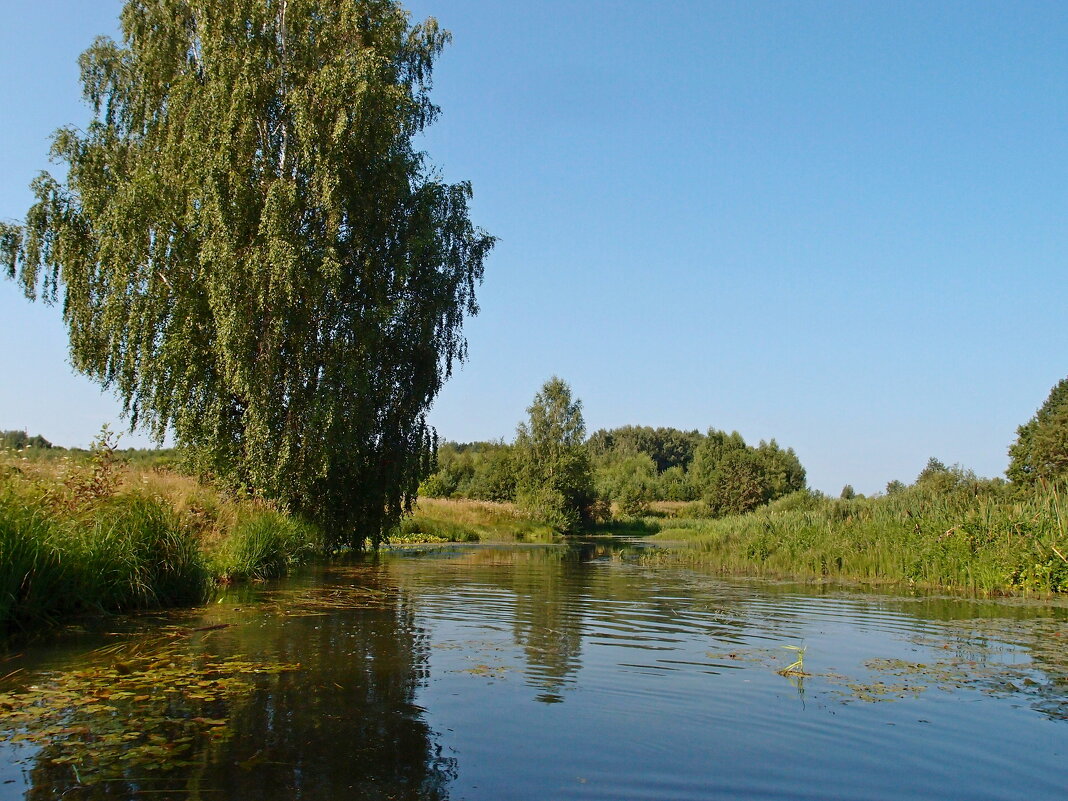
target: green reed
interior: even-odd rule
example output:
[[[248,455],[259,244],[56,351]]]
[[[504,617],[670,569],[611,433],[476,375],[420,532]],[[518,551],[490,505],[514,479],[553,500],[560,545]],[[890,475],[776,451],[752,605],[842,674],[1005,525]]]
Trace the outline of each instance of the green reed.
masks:
[[[988,593],[1016,591],[1047,593],[1068,591],[1068,511],[1063,491],[1049,486],[1023,496],[1013,494],[1008,487],[966,488],[940,494],[917,488],[877,498],[848,500],[820,498],[777,504],[747,515],[711,520],[665,520],[657,539],[670,546],[659,558],[711,564],[726,571],[797,577],[823,577],[958,588]]]

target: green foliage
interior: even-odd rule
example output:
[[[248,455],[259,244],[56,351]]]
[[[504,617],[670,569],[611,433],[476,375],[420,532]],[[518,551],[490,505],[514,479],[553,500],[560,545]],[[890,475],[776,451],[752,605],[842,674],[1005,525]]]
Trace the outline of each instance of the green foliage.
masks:
[[[768,499],[772,500],[803,489],[806,483],[806,472],[792,448],[782,449],[773,438],[770,442],[761,441],[755,450],[756,462],[768,488]]]
[[[768,504],[767,511],[771,513],[776,513],[798,511],[809,511],[819,508],[823,505],[825,498],[820,492],[806,489],[802,489],[791,493],[775,500]]]
[[[725,432],[710,428],[696,449],[692,463],[689,469],[691,480],[695,487],[703,494],[706,488],[713,483],[720,464],[727,454],[734,451],[745,451],[747,447],[743,437],[736,431],[729,434]]]
[[[679,466],[673,466],[664,471],[657,479],[656,497],[660,500],[671,501],[692,501],[697,499],[698,495],[683,467]]]
[[[649,502],[653,499],[657,481],[657,465],[650,456],[644,453],[635,453],[630,455],[610,455],[599,459],[595,474],[596,495],[615,500],[619,514],[625,517],[633,517],[645,513],[648,509]]]
[[[774,439],[751,448],[737,432],[729,434],[711,428],[706,436],[673,428],[626,426],[596,432],[585,442],[597,501],[585,502],[584,516],[606,522],[611,519],[611,507],[624,518],[646,514],[654,501],[690,502],[700,500],[703,515],[734,514],[804,489],[806,473],[793,449],[782,449]],[[503,502],[516,500],[523,462],[516,449],[496,441],[463,444],[445,443],[437,451],[436,470],[421,484],[420,493],[428,497],[481,499]],[[524,502],[528,507],[543,509],[562,526],[575,526],[573,517],[560,518],[556,507],[570,504],[565,493],[542,489],[527,492]]]
[[[752,450],[729,450],[721,459],[706,488],[705,500],[715,516],[744,514],[771,499],[771,487],[758,456]]]
[[[840,493],[839,498],[843,500],[852,500],[857,497],[857,495],[852,485],[846,484],[842,489]]]
[[[694,500],[697,496],[686,471],[702,438],[698,431],[682,431],[676,428],[637,426],[625,426],[610,430],[599,430],[590,437],[587,444],[591,455],[598,494],[604,499],[615,502],[618,511],[625,516],[642,514],[652,500]]]
[[[1058,481],[1068,475],[1068,378],[1064,378],[1053,387],[1047,399],[1030,421],[1019,427],[1017,439],[1009,448],[1010,462],[1007,473],[1010,480],[1024,487],[1032,486],[1042,481]]]
[[[481,442],[465,444],[447,442],[438,447],[435,470],[422,483],[419,490],[420,495],[435,498],[466,498],[497,502],[514,502],[516,478],[511,446],[498,442]]]
[[[792,448],[782,449],[774,439],[769,442],[761,441],[756,448],[747,445],[738,431],[730,434],[711,428],[697,448],[689,475],[690,482],[699,492],[710,513],[714,516],[741,514],[778,498],[803,489],[806,481],[806,473]]]
[[[498,502],[513,502],[516,496],[516,471],[513,462],[513,451],[511,447],[502,443],[497,443],[483,452],[482,457],[478,462],[471,480],[470,497],[479,500]]]
[[[630,455],[646,454],[654,461],[657,474],[674,467],[686,468],[692,460],[701,436],[698,431],[683,431],[672,428],[655,428],[644,426],[624,426],[610,430],[600,429],[591,436],[588,443],[591,455],[595,459],[609,454]]]
[[[477,311],[474,293],[493,239],[472,226],[468,216],[469,184],[444,184],[412,142],[439,113],[429,97],[432,67],[450,37],[433,19],[412,27],[399,3],[382,0],[317,0],[242,4],[219,0],[128,0],[121,14],[123,41],[99,38],[80,59],[82,86],[95,116],[85,131],[63,128],[53,138],[52,157],[67,169],[63,182],[43,173],[33,184],[36,201],[22,226],[0,226],[0,259],[29,295],[62,302],[74,366],[118,393],[133,425],[143,425],[159,439],[172,430],[192,466],[233,486],[274,499],[323,525],[332,547],[376,541],[409,509],[435,443],[424,414],[457,360],[465,357],[462,318]]]
[[[572,399],[571,388],[562,380],[554,376],[538,392],[528,410],[529,421],[518,425],[514,451],[514,461],[516,472],[516,501],[520,508],[533,519],[542,521],[563,532],[576,531],[585,521],[595,497],[589,457],[585,442],[585,429],[580,400]]]

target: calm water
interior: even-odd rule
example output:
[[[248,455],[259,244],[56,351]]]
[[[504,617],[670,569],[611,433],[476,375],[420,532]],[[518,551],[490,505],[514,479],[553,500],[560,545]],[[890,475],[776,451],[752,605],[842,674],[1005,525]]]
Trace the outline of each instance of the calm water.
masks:
[[[619,559],[610,545],[579,547],[468,547],[391,555],[364,564],[326,568],[279,586],[237,592],[194,614],[129,621],[118,631],[72,636],[61,644],[8,657],[0,666],[0,693],[32,693],[31,687],[62,686],[92,669],[121,671],[93,704],[74,700],[50,739],[0,745],[0,798],[409,799],[880,799],[1068,799],[1068,612],[1031,604],[863,595],[740,581]],[[150,691],[115,692],[147,670],[159,648],[167,649],[152,669],[199,670],[229,658],[245,683],[227,697],[204,672],[193,676],[206,695],[179,697],[172,687],[152,714],[170,720],[155,741],[149,739]],[[118,742],[168,749],[182,715],[209,733],[185,743],[183,765],[109,763],[93,749]],[[798,654],[804,647],[803,676],[779,674]],[[253,673],[247,664],[282,666],[281,672]]]

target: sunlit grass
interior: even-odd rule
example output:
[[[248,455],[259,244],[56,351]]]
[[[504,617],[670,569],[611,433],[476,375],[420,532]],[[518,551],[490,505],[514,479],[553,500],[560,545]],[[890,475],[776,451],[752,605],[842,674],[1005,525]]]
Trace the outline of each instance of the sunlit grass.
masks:
[[[534,522],[524,516],[511,504],[482,501],[420,498],[413,515],[402,522],[399,530],[390,536],[390,542],[413,542],[417,541],[440,542],[475,542],[484,540],[501,541],[550,541],[556,536],[550,526]]]

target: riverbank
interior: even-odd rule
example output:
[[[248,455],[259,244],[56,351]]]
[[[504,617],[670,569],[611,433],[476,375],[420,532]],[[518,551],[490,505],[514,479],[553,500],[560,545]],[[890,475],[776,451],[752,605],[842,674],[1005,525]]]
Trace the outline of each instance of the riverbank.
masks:
[[[550,542],[559,537],[550,525],[532,520],[522,514],[514,504],[462,499],[445,499],[420,497],[412,515],[402,521],[398,530],[389,536],[389,542],[397,544],[445,542],[477,542],[481,541],[514,542],[532,541]]]
[[[89,453],[0,452],[0,633],[26,631],[88,613],[187,605],[202,602],[218,584],[277,577],[323,553],[319,531],[257,499],[238,499],[152,460],[122,458],[106,443]],[[1015,497],[1005,487],[960,487],[946,493],[915,486],[883,497],[842,500],[798,492],[750,514],[714,519],[685,516],[695,507],[685,504],[658,504],[649,515],[601,524],[591,533],[645,537],[660,547],[642,557],[659,563],[698,564],[731,574],[921,586],[990,594],[1068,592],[1068,499],[1054,487]],[[554,541],[553,528],[523,516],[513,504],[421,498],[414,511],[390,537],[388,543]]]
[[[49,454],[30,451],[0,453],[0,634],[32,631],[58,621],[87,614],[202,603],[216,584],[278,576],[322,551],[319,531],[256,499],[235,499],[195,479],[163,469],[132,465],[122,460],[106,441],[88,454]]]
[[[878,584],[894,583],[990,594],[1031,593],[1049,594],[1068,591],[1068,498],[1055,488],[1041,488],[1027,495],[1014,495],[1006,487],[977,490],[963,487],[945,494],[915,486],[887,496],[842,500],[799,493],[745,515],[717,519],[647,518],[647,524],[658,531],[649,540],[662,546],[647,559],[710,566],[725,573],[810,579],[833,579]]]
[[[889,495],[870,498],[832,499],[805,492],[795,493],[749,514],[719,518],[693,517],[694,504],[657,503],[646,516],[617,518],[597,525],[588,533],[641,538],[657,546],[641,556],[647,562],[699,565],[727,574],[806,580],[832,580],[877,585],[903,585],[990,595],[1068,593],[1068,496],[1052,487],[1021,495],[1004,484],[960,484],[945,491],[916,485]],[[552,530],[524,518],[513,505],[458,499],[420,499],[414,516],[403,523],[403,533],[393,542],[552,541]]]

